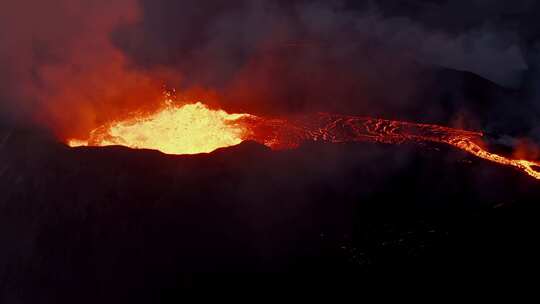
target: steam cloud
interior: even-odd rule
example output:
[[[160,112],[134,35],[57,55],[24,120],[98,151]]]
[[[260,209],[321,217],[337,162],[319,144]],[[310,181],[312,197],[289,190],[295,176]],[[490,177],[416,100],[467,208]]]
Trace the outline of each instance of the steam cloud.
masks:
[[[124,54],[111,43],[110,34],[118,26],[134,22],[139,17],[139,10],[136,2],[132,0],[120,0],[78,1],[64,0],[42,1],[25,0],[21,1],[3,1],[0,5],[0,35],[3,41],[0,47],[0,57],[1,81],[5,87],[1,92],[2,108],[19,119],[46,126],[59,135],[68,135],[83,134],[95,125],[117,115],[122,108],[135,104],[137,98],[142,100],[152,92],[150,88],[157,84],[156,91],[160,90],[158,83],[153,83],[154,79],[143,73],[129,69]]]
[[[390,5],[372,1],[271,1],[265,0],[215,1],[120,0],[108,1],[58,0],[48,1],[25,0],[0,3],[0,48],[1,110],[3,119],[39,123],[63,137],[82,135],[93,127],[131,111],[156,105],[163,83],[177,88],[191,98],[203,98],[228,110],[274,115],[319,111],[327,111],[452,124],[463,114],[478,122],[480,128],[521,136],[540,136],[537,124],[540,105],[536,83],[540,54],[538,50],[538,29],[533,26],[539,6],[535,1],[445,1],[400,1]],[[474,99],[461,93],[466,85],[460,76],[444,76],[443,68],[471,72],[507,88],[498,88],[487,104],[476,104]]]

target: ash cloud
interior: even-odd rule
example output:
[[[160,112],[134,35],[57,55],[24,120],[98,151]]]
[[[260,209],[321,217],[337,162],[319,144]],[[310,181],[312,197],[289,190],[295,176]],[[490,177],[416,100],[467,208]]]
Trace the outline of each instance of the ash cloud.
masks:
[[[443,4],[414,5],[415,1],[400,1],[416,8],[409,11],[405,5],[399,6],[372,4],[350,6],[346,1],[330,3],[323,1],[238,1],[232,6],[226,1],[210,1],[200,4],[196,1],[157,1],[141,0],[145,17],[134,27],[124,28],[116,38],[117,44],[131,54],[136,63],[145,67],[152,67],[156,65],[177,66],[189,73],[190,79],[195,82],[216,85],[228,81],[254,56],[262,51],[273,52],[276,58],[280,51],[294,54],[294,47],[299,48],[304,55],[317,54],[320,59],[342,57],[353,63],[366,63],[372,59],[369,51],[384,53],[381,57],[405,58],[473,72],[503,85],[512,84],[512,73],[525,70],[527,66],[520,52],[520,38],[511,26],[499,26],[497,17],[508,10],[507,6],[480,1],[459,5],[454,1]],[[525,13],[532,5],[530,1],[524,1],[530,5],[521,5],[522,9],[511,13]],[[474,19],[467,18],[470,14],[476,15]],[[483,8],[491,8],[487,14]]]
[[[101,123],[133,110],[155,105],[163,84],[179,89],[191,98],[199,98],[229,110],[268,115],[287,115],[307,112],[326,111],[448,124],[469,126],[512,135],[533,136],[540,133],[535,127],[540,106],[537,84],[539,60],[537,19],[540,4],[531,0],[512,1],[424,1],[408,0],[391,2],[369,1],[271,1],[267,0],[213,1],[122,0],[108,1],[47,1],[24,0],[16,3],[3,3],[0,34],[5,42],[0,47],[2,90],[2,111],[10,117],[30,117],[64,136],[81,134]]]
[[[401,1],[391,4],[372,1],[238,1],[232,6],[226,1],[207,1],[201,4],[195,1],[157,1],[141,0],[144,16],[139,23],[119,29],[113,36],[116,45],[127,53],[137,67],[148,71],[158,67],[173,68],[183,73],[183,81],[173,85],[186,88],[195,85],[218,91],[220,105],[232,110],[241,110],[275,115],[311,111],[333,111],[352,114],[375,115],[403,119],[417,119],[428,122],[451,123],[466,113],[480,122],[478,127],[502,129],[489,121],[505,119],[497,116],[512,109],[508,125],[521,121],[535,121],[530,115],[531,99],[518,101],[513,94],[495,92],[488,104],[469,104],[475,96],[462,97],[467,76],[455,76],[449,81],[439,81],[441,70],[448,69],[473,73],[494,83],[513,90],[528,89],[526,82],[533,76],[526,74],[534,68],[528,52],[533,31],[528,26],[538,5],[533,1],[517,1],[511,5],[501,1]],[[440,101],[448,94],[452,95],[449,100]]]
[[[37,124],[48,128],[59,136],[70,136],[83,134],[95,126],[121,113],[124,107],[131,107],[137,102],[133,99],[152,96],[152,91],[148,88],[156,86],[160,90],[159,83],[154,84],[154,80],[143,72],[130,69],[124,54],[111,43],[110,34],[118,26],[135,22],[139,17],[140,11],[137,3],[133,0],[109,0],[87,1],[58,0],[46,1],[23,0],[21,1],[1,1],[0,6],[0,36],[2,40],[0,47],[0,80],[4,86],[0,96],[3,112],[15,122]]]

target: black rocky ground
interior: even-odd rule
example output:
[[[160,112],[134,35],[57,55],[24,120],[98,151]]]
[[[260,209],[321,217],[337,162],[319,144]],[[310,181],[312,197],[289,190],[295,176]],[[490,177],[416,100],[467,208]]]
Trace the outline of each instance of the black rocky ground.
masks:
[[[355,284],[389,277],[423,275],[428,277],[457,275],[460,279],[488,275],[505,281],[508,273],[521,276],[538,271],[537,258],[540,252],[535,245],[539,224],[540,183],[513,169],[496,165],[446,147],[393,146],[367,143],[347,145],[306,145],[296,150],[275,152],[255,143],[249,142],[209,154],[192,156],[172,156],[149,150],[133,150],[121,147],[71,149],[30,132],[3,130],[0,140],[0,303],[105,303],[117,299],[145,302],[175,295],[183,288],[215,286],[300,285],[310,286]]]

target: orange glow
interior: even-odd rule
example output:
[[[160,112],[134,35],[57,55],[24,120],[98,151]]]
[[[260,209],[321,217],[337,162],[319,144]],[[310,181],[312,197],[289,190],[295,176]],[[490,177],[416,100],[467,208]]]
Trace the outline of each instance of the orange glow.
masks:
[[[504,165],[512,166],[517,168],[523,171],[529,175],[537,179],[540,179],[540,162],[537,162],[525,160],[516,160],[507,158],[490,152],[483,149],[478,145],[466,138],[462,139],[461,138],[457,138],[449,143],[454,146],[466,151],[480,158]]]
[[[151,115],[136,115],[129,119],[112,123],[93,130],[88,140],[71,139],[67,144],[73,147],[86,145],[93,146],[102,146],[119,145],[136,148],[156,149],[168,154],[193,154],[211,152],[218,148],[231,146],[238,144],[243,140],[244,128],[235,122],[245,114],[229,114],[221,110],[212,110],[201,103],[190,104],[179,106],[168,103],[164,108]]]
[[[119,145],[135,148],[156,149],[168,154],[191,154],[211,152],[219,148],[236,145],[245,140],[253,140],[274,149],[288,149],[295,148],[307,141],[317,141],[335,143],[366,141],[390,144],[399,144],[407,142],[427,142],[447,144],[489,161],[503,165],[514,167],[536,179],[540,179],[540,163],[522,159],[513,159],[489,152],[481,146],[483,133],[450,128],[434,125],[404,122],[372,118],[329,114],[323,113],[304,116],[296,120],[268,119],[247,114],[229,114],[221,110],[213,110],[201,103],[190,104],[179,106],[173,104],[172,100],[168,99],[166,105],[154,114],[146,115],[136,115],[126,120],[114,122],[93,130],[87,140],[72,139],[68,141],[68,146],[96,146]]]
[[[399,144],[407,142],[429,142],[447,144],[489,161],[503,165],[514,167],[536,179],[540,179],[540,162],[531,161],[522,159],[513,159],[492,153],[481,147],[483,133],[450,128],[436,125],[404,122],[373,118],[320,113],[315,115],[309,115],[295,121],[275,120],[268,120],[251,116],[246,119],[250,121],[251,139],[262,143],[275,149],[294,148],[304,141],[316,141],[336,143],[364,141],[392,144]]]

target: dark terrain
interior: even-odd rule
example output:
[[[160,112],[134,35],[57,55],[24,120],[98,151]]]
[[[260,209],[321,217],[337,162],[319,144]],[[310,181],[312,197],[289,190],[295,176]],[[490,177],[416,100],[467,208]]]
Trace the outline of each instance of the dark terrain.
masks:
[[[121,147],[70,149],[33,132],[10,129],[3,132],[0,138],[0,240],[1,244],[0,287],[1,302],[41,303],[45,299],[51,303],[93,303],[116,299],[145,302],[177,295],[183,288],[217,286],[323,286],[334,285],[363,286],[357,284],[402,276],[449,277],[456,275],[461,280],[478,276],[507,281],[509,274],[524,276],[538,271],[536,240],[539,227],[537,219],[540,183],[516,170],[486,162],[446,147],[372,144],[330,145],[307,145],[296,150],[276,152],[250,142],[205,155],[171,156],[148,150],[132,150]]]

